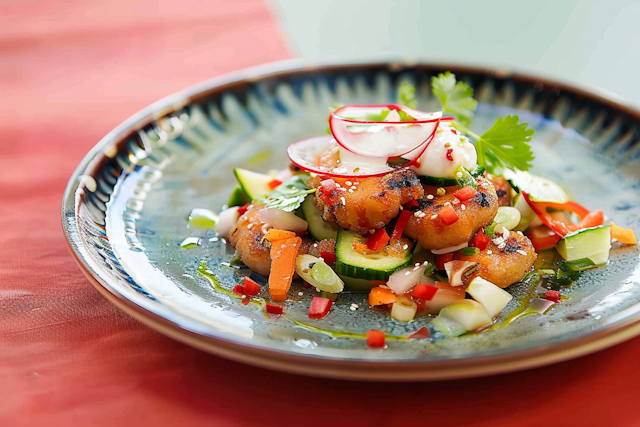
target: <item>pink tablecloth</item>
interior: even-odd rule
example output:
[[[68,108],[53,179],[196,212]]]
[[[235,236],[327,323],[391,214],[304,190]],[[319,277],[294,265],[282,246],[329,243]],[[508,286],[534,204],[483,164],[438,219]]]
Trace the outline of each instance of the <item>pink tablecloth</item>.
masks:
[[[570,362],[514,374],[477,379],[425,384],[369,384],[317,379],[272,372],[221,359],[177,343],[147,328],[112,306],[85,279],[70,255],[61,230],[59,212],[63,189],[74,167],[91,147],[115,125],[154,100],[209,77],[289,56],[272,15],[261,0],[207,1],[80,1],[15,0],[0,2],[0,250],[0,426],[110,426],[125,425],[152,426],[363,425],[531,426],[546,425],[640,425],[639,385],[640,339]]]

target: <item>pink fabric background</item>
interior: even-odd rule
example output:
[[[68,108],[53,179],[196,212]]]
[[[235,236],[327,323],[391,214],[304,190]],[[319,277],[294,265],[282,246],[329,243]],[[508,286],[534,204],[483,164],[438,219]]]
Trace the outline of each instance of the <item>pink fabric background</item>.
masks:
[[[123,425],[154,426],[365,425],[528,426],[551,425],[640,425],[640,406],[638,402],[640,339],[570,362],[514,374],[451,382],[402,384],[358,383],[311,378],[272,372],[221,359],[182,345],[147,328],[109,304],[86,280],[70,255],[61,229],[59,212],[63,189],[74,168],[90,148],[113,127],[149,103],[198,81],[237,69],[290,57],[268,7],[261,0],[223,1],[61,1],[27,0],[0,2],[0,288],[0,426],[106,426]]]

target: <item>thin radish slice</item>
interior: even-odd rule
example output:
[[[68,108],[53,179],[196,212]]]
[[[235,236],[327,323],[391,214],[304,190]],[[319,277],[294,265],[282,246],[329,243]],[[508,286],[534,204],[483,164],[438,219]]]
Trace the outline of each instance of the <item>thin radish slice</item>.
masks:
[[[288,155],[292,163],[304,170],[328,177],[370,177],[381,176],[404,169],[409,166],[405,165],[398,167],[389,166],[385,161],[380,162],[380,159],[370,158],[353,154],[349,156],[348,163],[335,168],[331,168],[317,165],[318,157],[328,150],[337,146],[337,144],[331,135],[324,135],[296,142],[290,145],[287,150]]]
[[[427,113],[392,104],[387,105],[371,105],[367,106],[355,105],[347,105],[335,111],[330,117],[329,124],[333,135],[339,145],[352,152],[363,156],[389,158],[399,157],[416,150],[433,138],[442,118],[442,112]],[[387,109],[391,110],[388,116],[388,120],[380,121],[366,119],[373,115],[380,115],[382,111]],[[398,111],[402,111],[417,120],[409,121],[399,121]]]

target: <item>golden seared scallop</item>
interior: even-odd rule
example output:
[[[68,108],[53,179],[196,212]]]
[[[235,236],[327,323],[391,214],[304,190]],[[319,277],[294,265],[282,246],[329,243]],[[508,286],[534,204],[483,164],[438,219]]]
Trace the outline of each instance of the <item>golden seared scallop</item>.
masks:
[[[440,189],[432,186],[424,186],[425,196],[418,201],[418,206],[411,209],[412,214],[404,231],[405,235],[415,240],[425,249],[435,250],[458,246],[468,242],[477,232],[482,227],[491,224],[498,210],[498,200],[493,184],[484,178],[477,178],[478,187],[477,194],[468,200],[459,201],[453,193],[460,187],[448,187]],[[448,225],[444,213],[453,209],[458,219]]]
[[[492,241],[488,243],[487,248],[474,255],[464,255],[460,254],[456,258],[466,261],[477,262],[479,267],[469,278],[479,276],[502,288],[504,288],[523,279],[526,274],[530,271],[536,259],[537,255],[529,239],[525,236],[518,232],[503,229],[501,232],[497,230]]]

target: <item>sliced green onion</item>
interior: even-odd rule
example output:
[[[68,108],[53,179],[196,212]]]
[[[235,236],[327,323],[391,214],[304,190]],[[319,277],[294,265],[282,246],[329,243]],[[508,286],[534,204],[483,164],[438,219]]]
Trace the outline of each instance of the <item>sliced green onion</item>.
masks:
[[[488,226],[484,227],[484,232],[489,238],[493,239],[494,235],[494,231],[496,226],[497,226],[496,222],[494,222]]]
[[[186,250],[187,249],[191,249],[197,247],[200,243],[200,238],[196,237],[188,237],[181,242],[180,245],[181,248]]]
[[[435,265],[431,263],[427,263],[424,270],[423,275],[428,277],[429,276],[435,271]]]
[[[471,174],[471,173],[461,166],[458,166],[455,171],[456,178],[458,185],[462,188],[468,186],[470,186],[477,190],[478,186],[475,178]]]
[[[476,255],[480,252],[479,248],[473,247],[467,247],[460,249],[461,254],[465,255],[466,256],[471,256]]]

